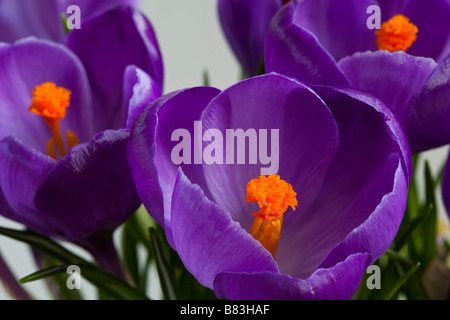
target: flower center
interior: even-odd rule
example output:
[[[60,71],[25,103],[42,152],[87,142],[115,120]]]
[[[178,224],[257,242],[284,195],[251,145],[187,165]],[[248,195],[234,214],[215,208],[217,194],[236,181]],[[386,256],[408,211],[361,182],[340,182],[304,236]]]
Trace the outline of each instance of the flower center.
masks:
[[[247,195],[246,199],[248,203],[253,202],[257,202],[261,211],[252,213],[255,219],[250,229],[250,234],[264,246],[274,257],[280,237],[283,217],[284,212],[290,207],[294,210],[298,203],[296,196],[297,196],[292,187],[292,185],[280,179],[279,175],[272,175],[268,176],[260,176],[250,181],[246,187]]]
[[[282,0],[282,3],[283,5],[288,3],[292,0]]]
[[[32,103],[28,110],[44,118],[51,131],[53,138],[48,141],[47,146],[47,154],[54,159],[58,158],[55,147],[55,145],[61,157],[66,156],[66,151],[61,134],[59,121],[65,117],[67,107],[69,106],[70,102],[71,90],[56,86],[56,84],[51,82],[46,82],[39,86],[36,86],[32,93],[33,94]],[[74,133],[67,130],[66,137],[67,146],[68,150],[79,143],[78,139]]]
[[[409,22],[408,18],[402,15],[396,15],[389,20],[385,22],[381,25],[381,29],[376,31],[377,38],[376,43],[380,50],[387,50],[391,52],[398,51],[405,51],[414,43],[417,38],[418,28],[413,23]]]

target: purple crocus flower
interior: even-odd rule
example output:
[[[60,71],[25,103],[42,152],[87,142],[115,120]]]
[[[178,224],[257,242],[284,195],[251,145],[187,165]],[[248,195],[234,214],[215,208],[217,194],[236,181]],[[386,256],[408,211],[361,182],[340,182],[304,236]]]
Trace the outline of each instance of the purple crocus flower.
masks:
[[[282,5],[283,0],[218,0],[218,13],[223,32],[230,45],[230,46],[243,69],[248,76],[253,76],[259,73],[264,64],[264,41],[268,26],[271,19]]]
[[[0,48],[0,144],[0,206],[2,215],[19,222],[44,235],[63,238],[76,243],[91,251],[99,262],[110,254],[111,233],[135,211],[141,203],[132,180],[126,154],[130,128],[141,111],[149,102],[160,96],[163,78],[161,57],[153,30],[148,20],[139,12],[129,8],[118,7],[84,23],[81,30],[75,30],[68,36],[67,46],[46,40],[27,38],[12,44],[1,43]]]
[[[247,0],[218,0],[218,12],[222,28],[228,42],[247,75],[256,75],[261,68],[261,62],[264,56],[264,41],[267,28],[272,18],[283,5],[287,3],[295,8],[294,20],[296,25],[315,35],[321,46],[325,48],[335,60],[339,60],[354,53],[369,50],[374,51],[378,50],[377,39],[386,33],[381,33],[367,27],[367,21],[371,20],[372,6],[376,5],[380,10],[380,22],[387,22],[394,17],[401,16],[409,20],[417,29],[414,35],[414,39],[407,52],[415,56],[430,57],[440,63],[450,52],[450,46],[448,42],[450,35],[450,26],[447,21],[450,14],[450,2],[446,0],[433,0],[426,2],[419,0],[327,0],[323,1],[311,0],[267,0],[263,1]]]
[[[400,34],[402,41],[406,40],[411,33],[416,33],[415,40],[405,50],[412,55],[422,57],[430,57],[440,63],[450,52],[450,46],[448,42],[450,35],[450,25],[447,20],[450,15],[450,0],[432,0],[428,1],[416,0],[326,0],[322,1],[310,0],[294,0],[289,4],[291,8],[285,10],[292,10],[292,23],[314,35],[318,41],[331,55],[336,61],[355,53],[369,50],[376,51],[380,48],[384,49],[389,47],[380,43],[380,39],[387,31],[389,23],[399,33],[391,38],[399,42]],[[380,8],[381,22],[387,25],[380,24],[380,31],[366,27],[368,20],[373,22],[370,15],[374,12],[371,8],[375,5]],[[408,23],[404,20],[390,20],[397,16],[401,16],[407,19]],[[409,24],[415,25],[416,30],[407,28]]]
[[[214,290],[217,296],[229,299],[350,299],[356,291],[366,268],[385,252],[396,234],[404,212],[411,169],[409,148],[401,128],[391,113],[380,100],[356,90],[322,86],[309,87],[293,79],[273,73],[244,80],[223,91],[209,87],[196,87],[168,94],[151,104],[138,118],[132,130],[128,150],[128,158],[137,189],[148,211],[165,230],[169,243],[178,253],[185,266],[201,284]],[[277,238],[263,229],[254,230],[257,221],[269,228],[266,222],[254,218],[268,210],[283,207],[285,211],[283,219],[267,220],[282,226]]]
[[[448,81],[450,70],[450,56],[438,63],[433,58],[412,55],[402,51],[392,52],[386,50],[353,52],[367,47],[358,44],[359,40],[370,38],[367,34],[368,29],[364,26],[354,41],[342,40],[334,46],[335,38],[329,35],[330,44],[321,40],[322,33],[305,25],[305,12],[303,6],[310,6],[309,12],[313,12],[314,2],[305,0],[304,2],[294,2],[282,8],[272,20],[266,40],[266,72],[278,72],[295,78],[308,84],[348,86],[368,92],[383,100],[392,111],[405,130],[413,153],[417,153],[444,145],[450,142],[450,129],[448,125],[450,121],[450,88]],[[363,23],[346,18],[345,12],[360,11],[370,3],[366,1],[342,1],[342,9],[334,15],[329,15],[331,20],[323,26],[333,25],[342,26],[335,19],[343,19],[350,24]],[[317,20],[323,23],[322,11],[317,11]],[[336,64],[336,57],[343,58]],[[347,26],[349,31],[357,27]],[[331,1],[329,9],[333,12],[331,4],[336,3]],[[411,6],[418,1],[409,1]],[[356,46],[350,49],[345,46]],[[320,34],[311,33],[311,30]],[[313,24],[318,28],[319,24]],[[333,51],[339,50],[339,54]]]
[[[17,0],[0,0],[0,41],[10,42],[11,43],[23,38],[30,36],[34,36],[41,39],[45,39],[63,43],[67,35],[64,32],[64,28],[61,15],[68,15],[67,10],[71,5],[75,5],[79,7],[81,12],[81,22],[86,21],[93,17],[97,16],[118,5],[131,6],[136,6],[139,0],[43,0],[39,1]]]

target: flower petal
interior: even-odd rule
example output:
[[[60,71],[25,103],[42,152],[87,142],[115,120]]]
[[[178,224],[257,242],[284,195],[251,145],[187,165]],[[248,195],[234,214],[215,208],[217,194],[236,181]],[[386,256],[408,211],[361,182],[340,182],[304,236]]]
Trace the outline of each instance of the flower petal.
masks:
[[[65,12],[67,8],[71,5],[76,5],[80,7],[81,14],[83,20],[87,20],[99,15],[117,6],[126,6],[137,7],[139,0],[94,0],[96,1],[88,0],[63,0],[64,4],[61,4],[61,8]]]
[[[398,0],[394,1],[388,0],[377,0],[379,4],[381,10],[382,18],[383,21],[386,21],[395,15],[396,15],[403,12],[405,8],[405,5],[411,0]]]
[[[214,290],[217,296],[221,298],[240,300],[323,300],[339,300],[350,299],[355,293],[358,287],[365,269],[368,267],[369,255],[361,253],[349,256],[344,262],[340,263],[329,269],[320,269],[316,271],[309,277],[305,279],[294,278],[288,275],[265,272],[248,273],[226,272],[217,275],[214,282]]]
[[[60,17],[61,9],[57,0],[35,1],[5,0],[0,0],[0,42],[14,42],[19,39],[31,36],[35,36],[41,39],[57,41],[62,41],[64,37],[64,28]]]
[[[128,130],[118,131],[108,130],[95,135],[90,142],[78,145],[71,149],[67,156],[58,161],[55,168],[50,172],[37,191],[35,200],[36,208],[50,219],[60,228],[69,239],[81,243],[97,232],[111,232],[133,214],[141,202],[135,188],[126,157],[126,150],[129,138]]]
[[[76,134],[81,141],[87,141],[93,133],[90,92],[88,80],[82,65],[75,55],[63,46],[47,41],[29,38],[10,45],[0,45],[0,67],[2,74],[0,81],[0,139],[12,133],[25,143],[27,147],[31,147],[46,153],[47,142],[51,137],[50,131],[43,118],[28,111],[32,98],[32,92],[35,87],[46,82],[53,82],[57,85],[72,91],[70,104],[65,118],[61,120],[61,129],[64,135],[66,130],[70,130]]]
[[[278,268],[270,253],[258,242],[251,237],[238,223],[232,220],[229,214],[207,199],[198,185],[193,185],[179,168],[173,194],[171,226],[175,248],[188,271],[192,273],[201,284],[212,289],[214,279],[219,272],[254,272],[263,271],[278,272]]]
[[[218,0],[218,10],[220,22],[224,33],[232,49],[248,76],[253,76],[258,74],[260,68],[263,63],[264,53],[264,40],[268,27],[270,21],[277,11],[281,6],[281,0]]]
[[[4,195],[2,190],[0,188],[0,214],[5,217],[9,219],[14,220],[18,222],[23,223],[19,216],[18,216],[10,206],[7,201]]]
[[[42,39],[51,40],[57,42],[63,42],[66,36],[64,32],[64,26],[61,18],[61,14],[68,15],[67,10],[69,6],[76,5],[80,7],[82,21],[87,20],[102,13],[111,8],[118,5],[122,5],[137,6],[137,0],[51,0],[39,1],[17,0],[0,0],[0,42],[14,42],[22,38],[33,36]]]
[[[247,204],[245,188],[248,182],[260,175],[279,174],[281,178],[291,184],[298,196],[299,205],[295,213],[286,213],[284,222],[289,221],[291,215],[301,216],[315,199],[323,180],[325,172],[335,154],[339,144],[337,126],[328,108],[318,96],[309,88],[289,78],[274,73],[251,78],[243,81],[225,90],[210,103],[202,115],[203,130],[216,129],[222,133],[224,142],[223,164],[203,164],[207,184],[215,202],[244,227],[248,231],[253,220],[251,213],[258,210],[257,203]],[[263,164],[261,160],[262,148],[258,145],[255,165],[250,163],[250,157],[246,156],[245,164],[238,164],[236,159],[239,151],[251,154],[250,142],[242,144],[233,140],[227,141],[226,132],[232,130],[254,130],[259,142],[263,141],[259,129],[267,129],[267,152],[272,153],[272,148],[276,146],[280,149],[278,154],[274,154],[270,164]],[[235,149],[233,164],[227,164],[226,158],[229,146]],[[279,141],[268,142],[274,130],[279,130]],[[261,169],[269,167],[277,171],[265,174]]]
[[[370,264],[376,261],[388,248],[392,242],[397,232],[403,217],[404,210],[405,212],[408,187],[408,183],[406,179],[400,163],[399,164],[395,174],[393,190],[386,194],[380,203],[367,220],[362,223],[359,227],[354,229],[346,238],[346,239],[337,245],[320,265],[319,268],[324,268],[335,265],[351,254],[362,252],[370,253]]]
[[[312,0],[302,0],[291,4],[295,7],[294,22],[299,26],[315,35],[320,43],[334,58],[337,61],[356,52],[376,49],[375,40],[375,31],[366,27],[367,21],[370,15],[366,12],[369,6],[378,4],[377,0],[342,0],[338,1],[330,0],[324,0],[320,1]]]
[[[138,192],[146,208],[153,218],[162,226],[166,228],[166,234],[170,243],[170,211],[173,189],[177,174],[177,167],[172,161],[171,153],[173,148],[177,143],[172,140],[172,133],[179,128],[185,128],[193,138],[194,136],[194,121],[198,121],[205,107],[220,91],[214,88],[200,87],[172,93],[164,96],[145,109],[136,122],[132,131],[128,151],[128,158]],[[202,168],[196,165],[182,165],[187,177],[197,184],[205,186]]]
[[[347,85],[348,83],[344,76],[337,66],[333,58],[318,41],[315,35],[296,24],[296,13],[295,6],[292,4],[284,7],[279,11],[272,21],[266,38],[265,51],[266,72],[275,72],[293,77],[309,85],[315,84],[332,85]]]
[[[406,120],[405,129],[409,139],[412,151],[416,153],[445,145],[450,143],[450,56],[437,67],[416,96],[412,100],[411,105],[406,116]]]
[[[47,216],[41,214],[35,207],[34,201],[37,190],[48,174],[55,167],[56,163],[53,159],[35,150],[26,148],[18,139],[12,136],[9,136],[0,141],[0,165],[2,169],[0,176],[0,188],[3,194],[4,199],[7,203],[3,204],[11,209],[5,212],[7,217],[21,223],[24,223],[35,231],[48,235],[56,235],[58,232],[53,223]]]
[[[138,117],[149,104],[161,96],[161,89],[151,77],[142,70],[134,66],[128,66],[125,71],[124,90],[124,104],[128,106],[128,110],[126,124],[126,129],[131,129]],[[126,108],[122,109],[126,111]]]
[[[417,39],[408,51],[408,53],[417,56],[430,57],[440,62],[450,54],[450,46],[449,42],[450,36],[450,24],[447,22],[450,15],[450,1],[446,0],[430,0],[425,2],[420,0],[409,0],[405,6],[403,13],[406,16],[418,27],[419,31],[417,35]]]
[[[162,88],[163,78],[163,69],[161,56],[154,32],[150,23],[141,13],[132,9],[120,7],[109,11],[84,23],[80,30],[72,30],[67,39],[67,44],[78,56],[85,66],[91,84],[95,116],[95,131],[98,132],[107,129],[117,129],[123,126],[123,92],[122,93],[125,68],[129,65],[134,65],[149,74],[154,81]]]
[[[412,98],[422,87],[437,65],[433,59],[412,56],[403,52],[388,52],[384,50],[372,52],[357,53],[340,61],[338,65],[349,81],[351,86],[358,89],[366,91],[376,96],[384,101],[386,105],[390,108],[400,123],[404,125],[407,112]]]

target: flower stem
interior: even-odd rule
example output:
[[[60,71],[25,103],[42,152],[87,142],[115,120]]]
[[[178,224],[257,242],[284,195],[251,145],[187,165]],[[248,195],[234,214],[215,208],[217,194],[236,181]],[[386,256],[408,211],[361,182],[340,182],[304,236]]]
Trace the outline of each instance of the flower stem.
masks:
[[[85,248],[90,252],[98,266],[105,270],[107,272],[123,280],[127,280],[123,267],[118,256],[113,240],[111,236],[106,239],[102,239],[102,241],[89,246],[90,247]]]

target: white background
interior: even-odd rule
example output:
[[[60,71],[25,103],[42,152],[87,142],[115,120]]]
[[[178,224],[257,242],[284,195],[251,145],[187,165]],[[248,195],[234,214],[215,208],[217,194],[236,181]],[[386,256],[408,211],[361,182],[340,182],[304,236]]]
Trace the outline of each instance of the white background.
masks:
[[[142,0],[142,9],[149,18],[157,34],[165,65],[165,93],[188,87],[202,85],[202,75],[204,70],[208,71],[210,78],[211,85],[223,90],[237,81],[240,75],[240,69],[222,34],[218,20],[215,0]],[[4,237],[0,235],[0,250],[18,278],[28,275],[36,270],[27,246]],[[24,285],[37,299],[51,299],[42,281]],[[447,148],[445,147],[434,151],[425,153],[430,161],[435,172],[447,155]],[[95,298],[95,291],[84,281],[82,285],[83,292],[89,298]],[[13,228],[20,228],[21,226],[0,217],[0,225]],[[0,299],[10,299],[0,283]],[[150,294],[152,298],[160,298],[157,288],[152,290]],[[158,286],[156,276],[153,274],[149,281]]]

